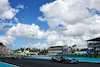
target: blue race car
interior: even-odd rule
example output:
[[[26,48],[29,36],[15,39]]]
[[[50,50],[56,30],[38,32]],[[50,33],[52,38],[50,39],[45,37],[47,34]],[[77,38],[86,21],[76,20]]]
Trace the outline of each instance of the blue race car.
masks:
[[[62,57],[58,58],[55,56],[53,57],[52,57],[51,61],[54,62],[64,62],[65,58]]]
[[[69,63],[73,64],[77,64],[78,62],[78,60],[72,59],[66,59],[62,57],[58,58],[55,56],[53,57],[52,57],[51,61],[54,62],[58,62],[65,63],[69,64]]]
[[[17,60],[21,60],[25,57],[21,56],[13,56],[12,59]]]
[[[72,59],[66,59],[65,58],[64,63],[73,64],[77,64],[78,62],[78,60]]]

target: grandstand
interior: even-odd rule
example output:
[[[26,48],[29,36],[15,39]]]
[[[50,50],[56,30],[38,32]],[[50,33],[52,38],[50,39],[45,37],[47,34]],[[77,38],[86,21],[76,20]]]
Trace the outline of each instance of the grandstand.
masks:
[[[13,54],[14,52],[5,46],[4,47],[3,43],[0,42],[0,54],[8,55],[9,54]]]
[[[90,49],[90,54],[100,54],[100,37],[96,37],[98,38],[95,38],[87,40],[87,44],[89,51]]]

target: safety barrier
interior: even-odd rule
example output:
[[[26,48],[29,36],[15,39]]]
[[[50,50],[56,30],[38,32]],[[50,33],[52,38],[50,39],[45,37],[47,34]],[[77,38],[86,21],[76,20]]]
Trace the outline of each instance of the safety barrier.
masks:
[[[94,54],[88,55],[89,54],[83,55],[73,55],[69,54],[71,55],[57,55],[55,56],[60,56],[71,57],[80,57],[91,58],[100,58],[100,55],[92,55]]]
[[[27,55],[12,55],[8,54],[10,55],[0,54],[0,56],[19,56],[30,57]]]

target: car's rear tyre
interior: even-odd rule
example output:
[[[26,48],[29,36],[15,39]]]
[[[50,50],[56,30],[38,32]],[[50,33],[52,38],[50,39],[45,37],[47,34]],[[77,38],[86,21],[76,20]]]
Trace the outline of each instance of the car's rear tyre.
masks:
[[[77,62],[78,63],[79,63],[78,59]]]
[[[51,62],[55,62],[54,61],[52,57]]]

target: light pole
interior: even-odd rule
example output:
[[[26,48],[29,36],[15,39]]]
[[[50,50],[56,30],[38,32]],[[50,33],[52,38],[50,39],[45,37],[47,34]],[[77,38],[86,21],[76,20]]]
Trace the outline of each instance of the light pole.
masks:
[[[32,37],[34,37],[34,35],[32,35],[29,40],[23,52],[23,56],[24,54],[26,49],[28,45],[28,44]]]

